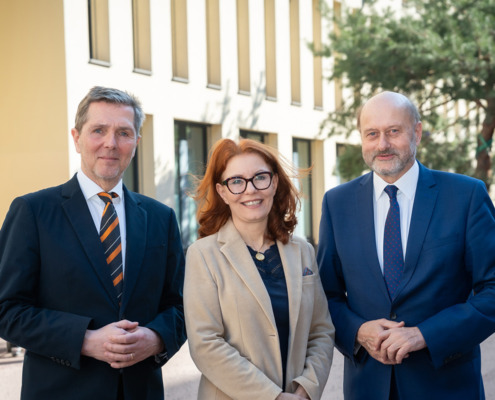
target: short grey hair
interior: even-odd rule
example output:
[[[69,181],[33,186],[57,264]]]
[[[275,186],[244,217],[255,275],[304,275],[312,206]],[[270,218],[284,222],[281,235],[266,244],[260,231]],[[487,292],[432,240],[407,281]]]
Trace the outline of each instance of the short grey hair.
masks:
[[[140,102],[138,98],[131,94],[117,89],[98,86],[94,86],[88,93],[79,104],[75,119],[75,129],[79,132],[81,132],[83,125],[87,122],[88,114],[88,110],[91,103],[101,101],[114,104],[118,104],[132,107],[134,112],[134,127],[137,135],[140,136],[141,127],[145,119],[145,115]]]

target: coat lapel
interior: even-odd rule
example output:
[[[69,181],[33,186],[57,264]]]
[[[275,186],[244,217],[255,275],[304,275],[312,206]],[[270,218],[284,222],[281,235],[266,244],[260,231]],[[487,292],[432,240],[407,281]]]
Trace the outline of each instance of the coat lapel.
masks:
[[[363,263],[369,266],[378,286],[385,297],[389,299],[388,291],[384,280],[383,275],[378,258],[376,247],[376,241],[374,221],[373,194],[373,173],[368,173],[361,181],[355,198],[356,202],[354,208],[356,211],[356,217],[357,225],[363,233],[358,236],[362,242],[359,247],[363,250]]]
[[[397,297],[413,276],[420,254],[437,199],[438,192],[434,178],[430,170],[418,163],[420,168],[418,182],[414,202],[407,244],[403,277],[398,288]]]
[[[118,302],[115,290],[109,273],[101,243],[87,204],[75,175],[72,179],[62,186],[62,195],[65,199],[62,203],[62,207],[69,221],[81,244],[81,246],[89,260],[91,266],[101,282],[111,301],[118,307]]]
[[[269,295],[253,261],[245,243],[230,218],[225,225],[218,231],[218,239],[220,250],[225,256],[233,268],[256,299],[266,316],[276,330],[275,320]]]
[[[291,341],[289,344],[289,354],[292,354],[291,347],[294,342],[296,328],[299,316],[299,312],[301,307],[302,285],[302,279],[303,267],[313,267],[310,265],[301,266],[301,247],[295,242],[291,241],[286,245],[278,241],[277,242],[277,246],[280,254],[286,280],[289,304],[290,335]]]
[[[147,213],[144,209],[140,207],[136,197],[124,187],[125,206],[126,218],[126,246],[123,295],[121,309],[123,313],[139,278],[139,274],[144,256],[147,239]]]

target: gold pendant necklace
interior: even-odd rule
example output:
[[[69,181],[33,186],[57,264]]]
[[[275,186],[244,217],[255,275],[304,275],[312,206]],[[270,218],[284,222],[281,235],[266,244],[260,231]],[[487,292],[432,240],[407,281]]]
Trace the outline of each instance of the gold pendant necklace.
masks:
[[[265,259],[265,255],[262,253],[261,252],[262,247],[263,249],[264,243],[264,238],[262,244],[259,249],[259,250],[256,251],[255,258],[259,261],[263,261]]]

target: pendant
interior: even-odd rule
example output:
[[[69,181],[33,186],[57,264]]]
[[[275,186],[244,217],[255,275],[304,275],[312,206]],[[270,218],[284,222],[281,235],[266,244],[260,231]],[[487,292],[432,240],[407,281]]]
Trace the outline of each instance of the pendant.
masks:
[[[260,261],[263,261],[265,258],[264,254],[259,252],[257,252],[255,256],[256,259]]]

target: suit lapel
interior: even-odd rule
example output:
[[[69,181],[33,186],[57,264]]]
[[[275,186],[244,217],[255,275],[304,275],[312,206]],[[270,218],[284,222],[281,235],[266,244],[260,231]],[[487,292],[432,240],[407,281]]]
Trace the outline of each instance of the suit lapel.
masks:
[[[118,307],[118,303],[116,293],[108,269],[99,237],[85,199],[75,175],[72,179],[62,186],[62,195],[65,199],[62,203],[62,207],[69,221],[81,244],[81,246],[89,260],[91,266],[98,277],[112,302]]]
[[[147,241],[147,214],[145,210],[141,208],[136,200],[135,196],[124,187],[125,206],[126,218],[126,246],[124,280],[124,285],[121,311],[124,310],[129,300],[139,278],[139,273],[145,252],[145,248]]]
[[[233,268],[256,299],[266,316],[274,327],[276,326],[271,301],[265,286],[253,261],[245,243],[230,218],[225,225],[218,231],[218,239],[220,250],[225,256]]]
[[[436,202],[438,193],[438,189],[435,187],[436,183],[430,170],[418,163],[420,168],[418,182],[414,202],[407,244],[403,278],[400,283],[398,288],[397,297],[410,280],[416,268],[417,264]]]
[[[355,199],[354,210],[356,210],[356,224],[363,233],[357,236],[363,241],[358,248],[363,249],[363,263],[369,266],[378,286],[385,297],[389,300],[389,295],[387,290],[378,258],[376,247],[376,241],[374,221],[373,178],[373,174],[369,173],[368,175],[364,176],[360,183]]]

